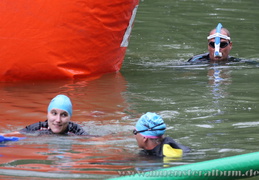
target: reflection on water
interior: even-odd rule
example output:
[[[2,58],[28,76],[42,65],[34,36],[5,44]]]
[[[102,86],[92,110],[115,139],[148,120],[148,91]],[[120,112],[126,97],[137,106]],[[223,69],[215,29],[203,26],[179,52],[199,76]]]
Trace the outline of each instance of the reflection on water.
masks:
[[[255,151],[257,146],[258,108],[258,85],[257,81],[258,75],[256,66],[242,66],[236,65],[214,66],[204,65],[200,66],[164,65],[160,63],[151,63],[146,70],[140,71],[130,74],[112,73],[91,81],[65,82],[46,82],[15,84],[2,84],[0,90],[5,96],[1,100],[1,122],[0,131],[6,133],[14,131],[34,122],[45,120],[47,106],[51,98],[57,94],[62,93],[69,95],[74,105],[73,121],[81,125],[93,135],[98,135],[97,137],[29,136],[25,139],[17,142],[11,142],[4,144],[0,148],[1,168],[0,172],[1,178],[12,177],[26,177],[31,176],[41,178],[62,178],[75,179],[79,178],[92,179],[104,179],[109,177],[118,176],[126,171],[147,171],[180,165]],[[139,149],[131,132],[136,120],[143,112],[154,111],[162,115],[167,125],[166,135],[173,137],[176,141],[192,148],[192,152],[180,159],[172,159],[168,161],[138,156]],[[154,73],[153,69],[160,69]]]
[[[58,94],[64,94],[69,96],[73,104],[74,113],[72,120],[80,123],[93,120],[103,122],[105,125],[105,120],[110,119],[110,115],[116,120],[126,115],[123,111],[127,111],[128,106],[123,96],[123,92],[126,91],[126,82],[123,76],[119,73],[105,75],[99,79],[88,81],[71,82],[66,81],[46,82],[31,82],[15,84],[11,83],[3,83],[0,85],[0,89],[2,97],[1,102],[1,114],[3,126],[1,128],[4,132],[13,131],[12,127],[6,127],[11,122],[16,126],[21,128],[37,121],[44,121],[46,118],[47,107],[51,99]]]
[[[0,83],[0,133],[7,133],[19,130],[28,124],[45,120],[48,103],[57,94],[66,94],[71,98],[74,109],[72,120],[81,125],[91,134],[99,137],[72,137],[54,136],[39,137],[29,136],[25,139],[17,142],[9,142],[0,146],[0,179],[27,179],[31,176],[35,179],[54,179],[59,178],[66,179],[103,179],[119,175],[118,171],[145,171],[174,166],[257,151],[258,141],[258,122],[259,82],[258,65],[237,64],[221,65],[182,65],[190,56],[206,51],[206,37],[209,30],[214,27],[219,21],[231,31],[233,39],[233,46],[232,55],[258,61],[257,41],[258,23],[258,6],[250,1],[211,1],[183,1],[179,0],[173,1],[150,1],[142,0],[140,4],[127,53],[121,73],[112,73],[93,79],[82,81],[29,82],[19,83]],[[167,161],[137,156],[139,149],[131,132],[139,116],[148,111],[153,111],[161,114],[167,125],[166,135],[191,148],[192,152],[181,159]]]
[[[227,66],[216,66],[218,65],[210,67],[209,66],[208,73],[209,82],[208,82],[210,90],[212,94],[213,98],[212,102],[214,103],[214,108],[217,109],[219,114],[222,113],[223,107],[221,107],[220,103],[221,99],[227,98],[228,94],[228,88],[231,83],[231,67]]]
[[[123,137],[131,127],[131,124],[126,122],[128,114],[127,113],[128,105],[123,94],[126,90],[127,84],[123,76],[119,73],[112,73],[91,81],[68,82],[57,81],[59,82],[31,82],[18,84],[6,83],[1,84],[0,92],[3,97],[1,100],[1,133],[7,133],[18,130],[27,125],[36,122],[46,120],[47,107],[50,100],[57,94],[66,94],[71,98],[74,111],[72,120],[83,126],[92,135],[96,135],[101,136],[88,138],[82,137],[66,137],[62,136],[52,137],[28,137],[24,140],[17,142],[11,142],[7,143],[1,147],[1,174],[6,174],[10,175],[7,170],[15,170],[19,175],[21,170],[30,174],[33,171],[48,173],[39,175],[47,178],[51,172],[58,173],[57,177],[63,177],[62,172],[80,174],[117,174],[118,169],[127,169],[134,168],[130,165],[122,163],[132,157],[132,152],[127,157],[123,152],[125,148],[123,143],[127,143]],[[115,162],[118,161],[118,166]]]

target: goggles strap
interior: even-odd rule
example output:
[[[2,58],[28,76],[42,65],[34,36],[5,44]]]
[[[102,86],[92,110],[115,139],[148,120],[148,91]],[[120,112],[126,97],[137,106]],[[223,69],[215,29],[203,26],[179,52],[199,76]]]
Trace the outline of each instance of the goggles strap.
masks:
[[[165,123],[161,123],[159,124],[158,124],[152,127],[145,130],[137,131],[139,132],[152,131],[160,130],[164,130],[167,128],[163,128],[155,129],[154,128],[164,124]]]
[[[228,36],[224,35],[220,33],[217,33],[213,34],[207,37],[208,40],[212,39],[217,37],[229,40],[230,40],[232,39]]]

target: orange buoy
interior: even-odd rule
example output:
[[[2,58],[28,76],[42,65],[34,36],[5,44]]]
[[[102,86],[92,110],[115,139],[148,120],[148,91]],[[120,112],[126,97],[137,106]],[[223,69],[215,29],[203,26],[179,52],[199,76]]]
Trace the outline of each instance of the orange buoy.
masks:
[[[122,65],[128,43],[129,37],[139,2],[138,0],[114,0],[110,1],[106,0],[42,0],[21,0],[17,1],[3,0],[0,3],[0,70],[0,81],[39,80],[70,79],[77,79],[106,73],[119,71]]]

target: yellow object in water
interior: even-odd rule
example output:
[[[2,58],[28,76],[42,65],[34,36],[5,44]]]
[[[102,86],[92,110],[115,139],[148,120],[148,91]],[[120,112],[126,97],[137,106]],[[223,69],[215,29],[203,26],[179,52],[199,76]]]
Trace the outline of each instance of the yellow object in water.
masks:
[[[173,148],[168,144],[164,144],[163,147],[163,155],[166,157],[175,157],[177,158],[182,157],[183,153],[183,150],[181,149],[177,149]]]

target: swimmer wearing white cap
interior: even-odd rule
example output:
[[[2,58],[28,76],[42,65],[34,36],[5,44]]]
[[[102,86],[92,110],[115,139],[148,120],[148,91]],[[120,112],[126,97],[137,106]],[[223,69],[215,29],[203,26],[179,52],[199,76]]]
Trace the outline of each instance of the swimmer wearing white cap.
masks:
[[[227,29],[222,27],[221,23],[219,23],[216,28],[210,31],[208,38],[207,36],[208,44],[208,53],[201,54],[194,56],[188,60],[188,62],[193,63],[216,63],[235,62],[239,62],[242,60],[241,59],[230,56],[229,54],[232,48],[232,42],[230,37],[230,33]]]

